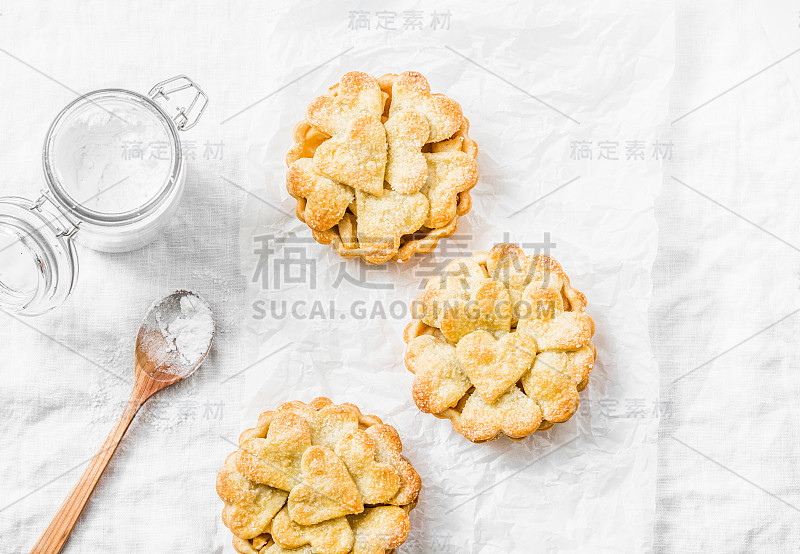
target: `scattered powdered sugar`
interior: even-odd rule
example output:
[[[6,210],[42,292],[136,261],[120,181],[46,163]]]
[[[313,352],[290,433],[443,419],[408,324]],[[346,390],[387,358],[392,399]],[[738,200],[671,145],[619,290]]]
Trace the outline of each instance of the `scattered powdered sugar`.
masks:
[[[168,352],[175,352],[179,357],[182,364],[191,366],[197,363],[206,353],[211,342],[214,331],[214,324],[211,312],[206,303],[192,295],[181,296],[180,303],[181,315],[170,322],[163,322],[160,316],[156,314],[159,329],[166,340]]]

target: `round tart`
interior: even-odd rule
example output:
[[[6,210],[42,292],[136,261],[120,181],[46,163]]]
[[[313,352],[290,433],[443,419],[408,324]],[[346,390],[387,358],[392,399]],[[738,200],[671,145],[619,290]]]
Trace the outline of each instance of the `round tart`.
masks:
[[[457,431],[473,442],[493,440],[503,433],[515,440],[569,419],[577,411],[580,390],[585,389],[597,352],[591,341],[594,331],[594,321],[585,313],[586,297],[573,288],[558,262],[546,255],[529,257],[517,245],[503,244],[468,258],[453,260],[442,274],[430,278],[421,297],[414,302],[412,313],[415,318],[405,329],[406,367],[414,373],[413,398],[420,410],[450,420]]]
[[[332,244],[343,258],[360,257],[369,263],[378,264],[391,260],[405,262],[416,253],[427,253],[434,249],[440,238],[451,236],[457,230],[458,218],[471,210],[470,190],[477,182],[477,145],[467,135],[469,124],[457,102],[441,94],[432,94],[427,79],[418,73],[387,74],[379,78],[360,72],[350,72],[308,107],[306,117],[294,130],[294,144],[287,156],[287,190],[297,200],[296,211],[298,218],[309,226],[315,239],[322,244]]]
[[[391,552],[406,540],[410,527],[408,513],[416,504],[421,484],[419,476],[402,454],[402,445],[396,430],[375,416],[364,415],[352,404],[334,405],[328,398],[318,398],[307,404],[297,401],[282,404],[277,410],[262,413],[255,428],[244,431],[239,440],[239,449],[228,456],[217,477],[217,493],[225,503],[222,520],[234,534],[233,545],[240,554],[383,554]]]

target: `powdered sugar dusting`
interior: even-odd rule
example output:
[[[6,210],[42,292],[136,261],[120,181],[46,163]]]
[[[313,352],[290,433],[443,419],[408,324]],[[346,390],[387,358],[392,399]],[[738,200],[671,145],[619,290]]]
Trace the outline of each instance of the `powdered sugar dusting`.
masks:
[[[186,295],[180,298],[181,315],[169,323],[162,321],[160,314],[156,314],[156,319],[159,324],[159,328],[167,343],[167,351],[177,353],[183,365],[194,365],[202,358],[209,348],[214,333],[214,324],[210,309],[206,304],[197,297]]]
[[[146,353],[147,359],[153,363],[152,369],[148,371],[169,376],[179,375],[184,377],[196,368],[209,350],[214,337],[215,325],[210,307],[201,297],[189,291],[178,291],[153,304],[143,322],[137,341],[137,348]]]

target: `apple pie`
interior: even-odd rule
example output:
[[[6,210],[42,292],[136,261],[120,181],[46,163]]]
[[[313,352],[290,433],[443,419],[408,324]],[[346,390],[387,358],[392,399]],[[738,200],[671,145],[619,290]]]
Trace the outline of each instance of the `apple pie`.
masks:
[[[402,445],[396,430],[375,416],[364,415],[352,404],[335,405],[328,398],[318,398],[307,404],[297,401],[285,403],[276,410],[262,413],[255,428],[246,430],[239,438],[239,449],[228,456],[217,477],[217,491],[224,504],[222,520],[234,534],[233,545],[239,554],[384,554],[392,552],[406,540],[410,526],[408,513],[416,504],[421,484],[419,476],[402,454]]]
[[[469,124],[457,102],[442,94],[433,94],[425,77],[411,71],[398,74],[387,74],[379,78],[360,72],[349,72],[324,95],[317,98],[308,107],[305,118],[294,130],[294,144],[287,156],[287,190],[297,201],[296,216],[311,228],[314,238],[322,244],[332,244],[340,255],[348,258],[359,257],[372,264],[407,261],[416,253],[427,253],[434,249],[439,239],[451,236],[456,230],[458,219],[471,209],[470,191],[477,183],[477,145],[468,136]]]
[[[414,320],[405,329],[406,366],[414,374],[413,399],[420,410],[450,420],[457,431],[473,442],[491,441],[503,433],[513,439],[521,439],[537,430],[544,430],[569,419],[577,410],[580,391],[586,387],[597,352],[591,341],[594,331],[594,322],[585,312],[586,300],[584,295],[570,286],[570,281],[556,260],[546,255],[528,256],[516,245],[502,244],[471,257],[452,261],[441,274],[429,279],[421,296],[413,305]]]

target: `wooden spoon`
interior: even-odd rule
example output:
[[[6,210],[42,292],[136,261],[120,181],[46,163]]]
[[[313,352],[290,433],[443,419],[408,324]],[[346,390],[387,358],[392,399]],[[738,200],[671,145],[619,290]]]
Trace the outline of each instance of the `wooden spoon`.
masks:
[[[139,409],[152,395],[190,375],[200,366],[210,349],[214,334],[213,319],[207,346],[199,359],[189,359],[179,350],[180,342],[170,335],[170,343],[162,330],[169,328],[171,324],[180,318],[183,324],[188,318],[210,317],[211,311],[207,303],[195,293],[181,290],[166,297],[151,307],[140,328],[137,336],[135,358],[135,381],[131,395],[123,413],[103,444],[32,550],[30,554],[55,554],[60,552],[124,435]]]

